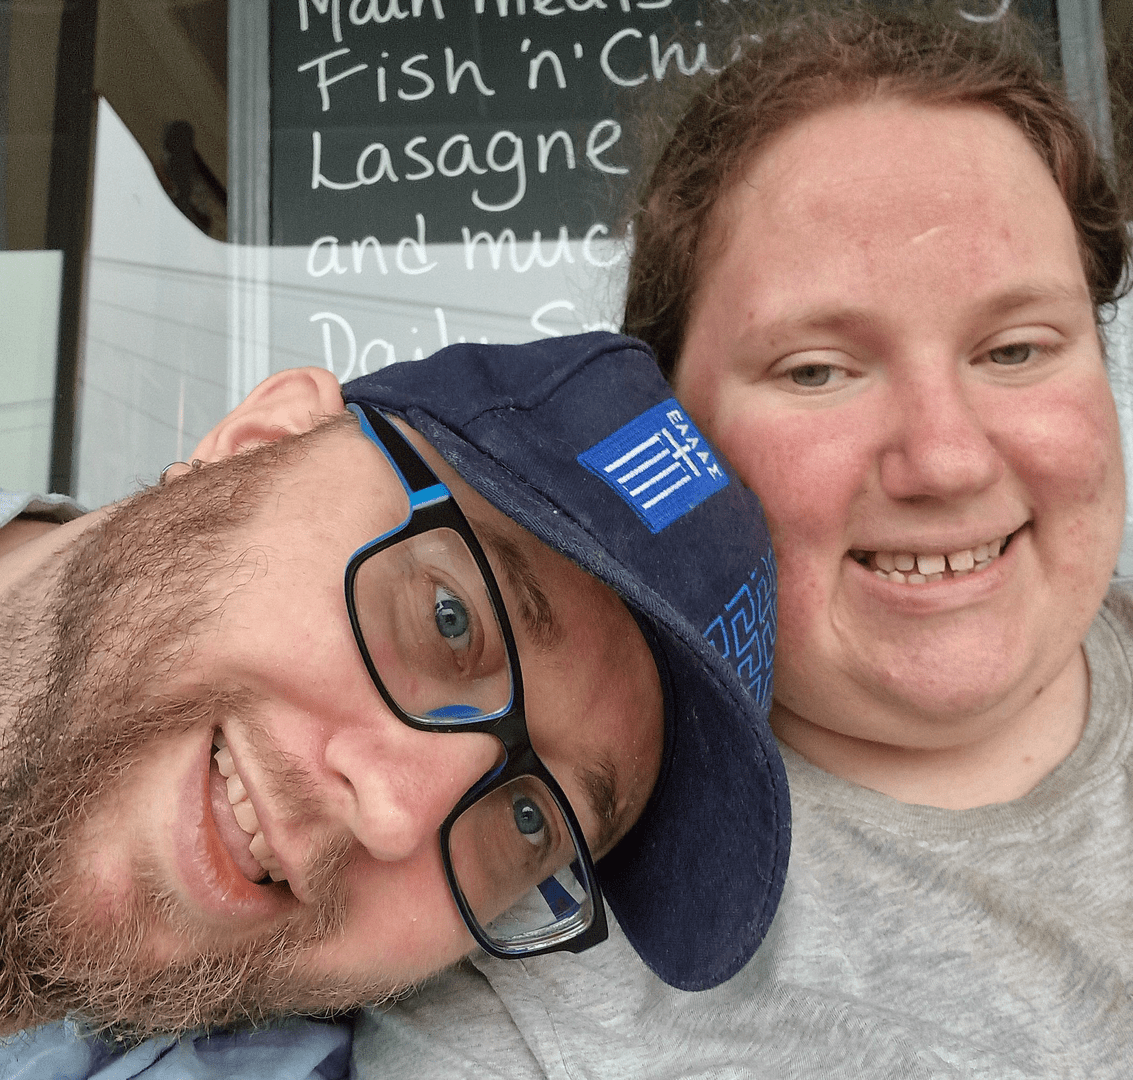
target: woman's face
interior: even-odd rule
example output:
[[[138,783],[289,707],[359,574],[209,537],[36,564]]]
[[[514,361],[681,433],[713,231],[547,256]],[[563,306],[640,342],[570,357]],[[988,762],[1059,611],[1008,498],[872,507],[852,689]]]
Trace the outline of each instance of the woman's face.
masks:
[[[675,381],[679,396],[763,500],[780,568],[780,600],[775,684],[777,709],[841,735],[904,748],[948,748],[1001,727],[1081,659],[1079,644],[1101,601],[1121,542],[1124,485],[1117,423],[1071,218],[1049,171],[1018,129],[993,110],[876,101],[822,112],[785,131],[761,153],[718,207]]]

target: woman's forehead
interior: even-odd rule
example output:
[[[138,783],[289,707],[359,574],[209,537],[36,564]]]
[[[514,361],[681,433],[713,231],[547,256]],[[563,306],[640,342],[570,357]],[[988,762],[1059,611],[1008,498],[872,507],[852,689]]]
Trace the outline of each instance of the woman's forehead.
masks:
[[[905,265],[938,274],[944,254],[973,281],[1007,278],[1024,269],[1017,260],[1046,260],[1057,274],[1084,286],[1084,271],[1070,213],[1047,167],[1019,129],[995,110],[981,107],[925,106],[886,100],[825,110],[792,127],[756,157],[719,206],[702,271],[701,286],[729,267],[750,277],[753,297],[774,294],[776,281],[788,284],[794,271],[805,275],[807,294],[818,294],[825,285],[841,296],[863,269]],[[707,298],[702,288],[692,311]],[[789,285],[797,301],[796,282]]]
[[[755,154],[727,195],[734,202],[755,194],[781,203],[820,196],[824,192],[869,184],[871,199],[899,206],[907,190],[891,185],[894,180],[918,180],[917,194],[933,191],[945,199],[958,197],[972,184],[997,185],[1014,190],[1042,175],[1057,192],[1051,173],[1022,131],[998,110],[978,105],[925,105],[891,97],[823,109],[787,127]],[[1020,178],[1020,166],[1025,164],[1026,177]]]

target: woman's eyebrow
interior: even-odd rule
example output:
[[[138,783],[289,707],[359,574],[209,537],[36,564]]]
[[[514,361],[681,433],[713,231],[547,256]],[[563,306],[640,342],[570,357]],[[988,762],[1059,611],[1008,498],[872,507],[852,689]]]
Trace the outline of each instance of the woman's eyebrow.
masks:
[[[862,308],[822,303],[786,314],[764,325],[752,327],[749,333],[752,338],[765,339],[802,330],[824,330],[854,334],[868,332],[878,324],[878,313]],[[1089,303],[1089,295],[1085,287],[1057,280],[1043,280],[1032,283],[1023,283],[992,294],[974,310],[988,317],[1007,315],[1034,304],[1049,303]]]
[[[1046,303],[1090,303],[1089,293],[1084,285],[1076,287],[1060,281],[1045,281],[1034,284],[1026,284],[1006,290],[993,298],[986,306],[987,313],[991,315],[1008,315],[1032,305]]]
[[[475,530],[483,545],[489,549],[501,567],[519,605],[519,614],[535,647],[541,651],[550,651],[563,640],[562,628],[555,616],[553,606],[538,581],[525,554],[517,544],[481,521],[477,521]]]

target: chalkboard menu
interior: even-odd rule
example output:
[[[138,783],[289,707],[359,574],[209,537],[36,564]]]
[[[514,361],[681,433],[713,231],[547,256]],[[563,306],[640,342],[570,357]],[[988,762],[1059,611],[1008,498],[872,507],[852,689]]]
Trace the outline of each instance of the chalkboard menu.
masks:
[[[383,243],[416,233],[416,215],[424,214],[429,240],[460,243],[466,234],[511,228],[518,237],[567,235],[581,239],[612,209],[611,196],[627,173],[625,117],[617,114],[635,88],[667,76],[692,75],[712,63],[704,43],[668,44],[677,21],[696,22],[695,0],[356,0],[281,0],[274,10],[272,48],[272,239],[276,244],[307,244],[326,234],[349,238],[371,235]]]
[[[664,81],[686,79],[722,65],[728,56],[714,55],[701,28],[715,0],[273,0],[271,8],[271,244],[305,249],[303,280],[324,296],[289,314],[288,341],[309,341],[315,355],[344,378],[393,361],[425,354],[457,337],[514,340],[616,325],[626,251],[616,236],[632,182],[632,126],[640,120],[643,96]],[[994,22],[1012,6],[1012,0],[957,0],[964,17]],[[1056,38],[1053,0],[1014,0],[1014,6]]]

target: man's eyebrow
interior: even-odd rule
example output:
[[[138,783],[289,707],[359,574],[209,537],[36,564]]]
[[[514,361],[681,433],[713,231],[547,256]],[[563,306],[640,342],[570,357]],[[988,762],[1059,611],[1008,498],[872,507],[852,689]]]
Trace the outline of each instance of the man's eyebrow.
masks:
[[[618,810],[619,803],[617,771],[610,757],[604,757],[593,766],[577,766],[575,775],[591,806],[597,825],[597,833],[590,847],[596,859],[604,854],[613,843],[618,833],[620,825]]]
[[[561,626],[555,617],[553,607],[538,582],[525,553],[514,541],[480,521],[475,521],[475,531],[484,546],[489,549],[502,569],[519,605],[519,613],[535,646],[542,651],[548,651],[559,644],[563,637]]]

